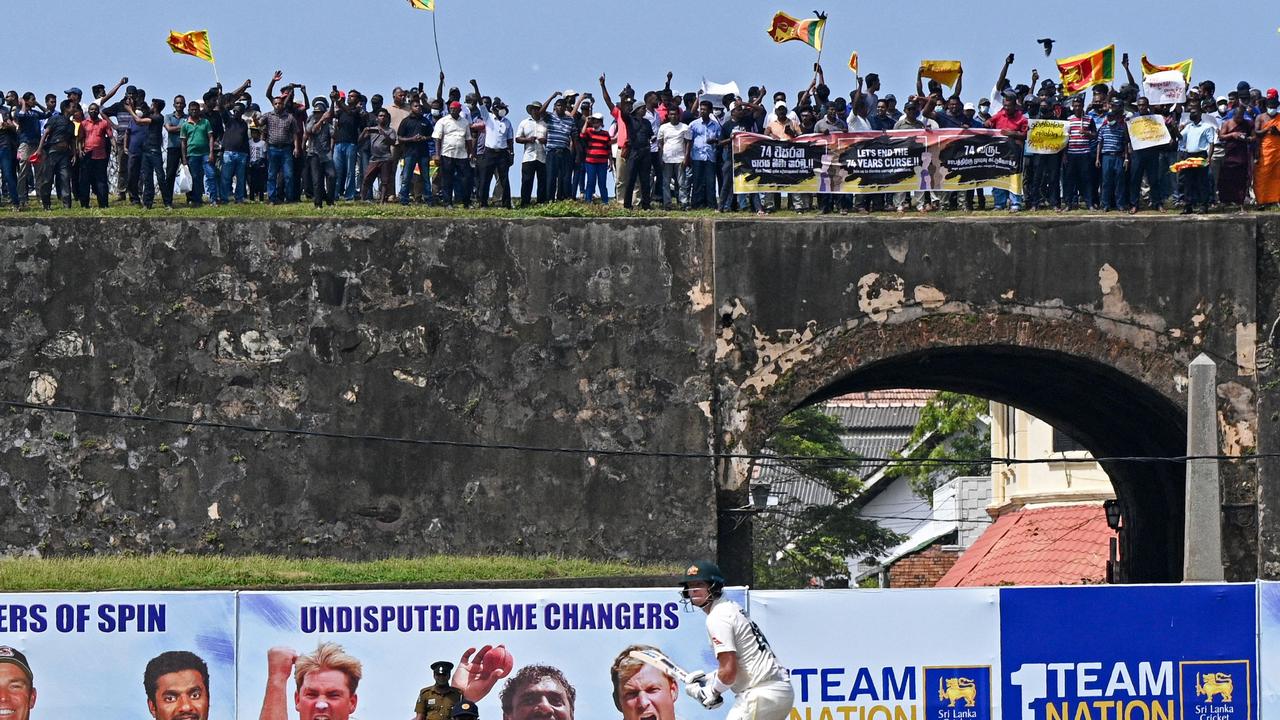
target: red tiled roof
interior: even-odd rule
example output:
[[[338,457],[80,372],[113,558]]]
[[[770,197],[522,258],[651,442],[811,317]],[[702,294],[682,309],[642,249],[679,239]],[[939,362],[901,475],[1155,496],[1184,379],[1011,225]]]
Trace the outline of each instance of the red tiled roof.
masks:
[[[1061,585],[1105,583],[1110,538],[1116,535],[1107,525],[1104,509],[1101,504],[1084,504],[1018,510],[999,517],[960,558],[938,583],[937,587],[1018,585]]]

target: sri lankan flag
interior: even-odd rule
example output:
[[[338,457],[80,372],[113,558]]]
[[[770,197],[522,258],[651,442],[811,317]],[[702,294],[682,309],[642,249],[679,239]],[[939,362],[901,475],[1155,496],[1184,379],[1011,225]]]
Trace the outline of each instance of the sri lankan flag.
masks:
[[[1157,65],[1149,62],[1145,53],[1141,58],[1142,70],[1144,76],[1153,74],[1157,72],[1176,70],[1181,72],[1188,83],[1190,83],[1193,63],[1193,59],[1189,59],[1170,65]]]
[[[170,31],[167,43],[174,53],[190,55],[212,63],[214,59],[207,30],[180,33],[175,31]]]
[[[776,43],[780,43],[792,40],[799,40],[811,46],[818,51],[822,50],[822,37],[826,19],[825,14],[819,14],[816,18],[801,20],[793,17],[783,12],[777,12],[773,19],[772,26],[766,31]]]
[[[434,11],[435,0],[409,0],[410,6],[415,9],[430,11]]]
[[[1114,78],[1115,45],[1113,44],[1099,50],[1074,56],[1056,61],[1066,92],[1073,93],[1079,92],[1099,83],[1111,83]]]

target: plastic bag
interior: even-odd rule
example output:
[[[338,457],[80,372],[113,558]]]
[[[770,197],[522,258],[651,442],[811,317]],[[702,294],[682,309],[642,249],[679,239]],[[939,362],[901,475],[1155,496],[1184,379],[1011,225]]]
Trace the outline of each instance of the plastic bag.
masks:
[[[192,189],[192,178],[188,167],[184,164],[179,166],[176,179],[175,188],[175,193],[189,193]]]

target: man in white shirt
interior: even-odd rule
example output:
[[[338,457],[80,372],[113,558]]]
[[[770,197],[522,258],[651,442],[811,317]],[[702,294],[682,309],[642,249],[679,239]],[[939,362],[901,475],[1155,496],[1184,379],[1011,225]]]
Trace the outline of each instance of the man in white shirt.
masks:
[[[533,196],[533,187],[535,179],[537,183],[537,201],[544,204],[550,196],[547,186],[546,146],[548,135],[548,128],[544,115],[542,103],[535,101],[525,106],[530,116],[522,121],[517,129],[515,142],[523,146],[520,201],[520,207],[528,207]]]
[[[668,111],[667,122],[660,126],[657,135],[663,167],[663,185],[662,190],[664,210],[671,210],[673,186],[678,200],[680,195],[680,185],[683,179],[683,169],[688,166],[691,134],[689,126],[680,121],[680,111]]]
[[[433,134],[436,144],[436,159],[438,172],[441,176],[441,197],[445,207],[452,207],[455,201],[466,206],[468,199],[463,192],[466,187],[466,173],[470,172],[469,159],[473,152],[473,145],[468,122],[462,119],[462,104],[454,100],[448,105],[449,114],[442,118],[436,123]]]
[[[1210,199],[1208,178],[1209,170],[1208,165],[1217,137],[1217,130],[1211,123],[1204,121],[1200,107],[1192,105],[1189,112],[1189,121],[1182,127],[1178,143],[1179,157],[1184,160],[1196,159],[1204,163],[1197,167],[1188,167],[1182,171],[1184,209],[1182,214],[1190,214],[1194,212],[1194,205],[1198,202],[1202,204],[1205,212],[1209,210]]]
[[[509,209],[512,207],[509,171],[514,159],[514,134],[512,126],[507,117],[509,110],[505,104],[499,100],[493,103],[492,113],[482,104],[477,106],[479,118],[484,124],[485,128],[483,139],[485,151],[477,160],[477,169],[479,173],[479,203],[481,207],[488,207],[490,182],[495,178],[502,191],[500,203],[502,207]]]
[[[720,706],[724,691],[733,690],[735,701],[725,720],[786,720],[795,701],[788,671],[778,662],[765,637],[737,603],[722,597],[725,580],[716,564],[708,561],[699,561],[690,566],[682,579],[682,597],[707,615],[706,625],[710,642],[718,662],[718,667],[706,673],[697,673],[686,682],[685,692],[709,709]]]

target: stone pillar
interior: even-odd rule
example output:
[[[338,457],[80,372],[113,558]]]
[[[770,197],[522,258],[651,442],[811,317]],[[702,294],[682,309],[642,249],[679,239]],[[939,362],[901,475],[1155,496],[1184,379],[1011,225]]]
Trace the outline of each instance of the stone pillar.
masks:
[[[1224,581],[1222,555],[1221,498],[1218,461],[1213,459],[1189,460],[1186,464],[1186,483],[1183,582],[1201,582]],[[1201,353],[1189,366],[1187,455],[1192,456],[1215,456],[1220,454],[1217,411],[1216,364],[1207,356]]]

